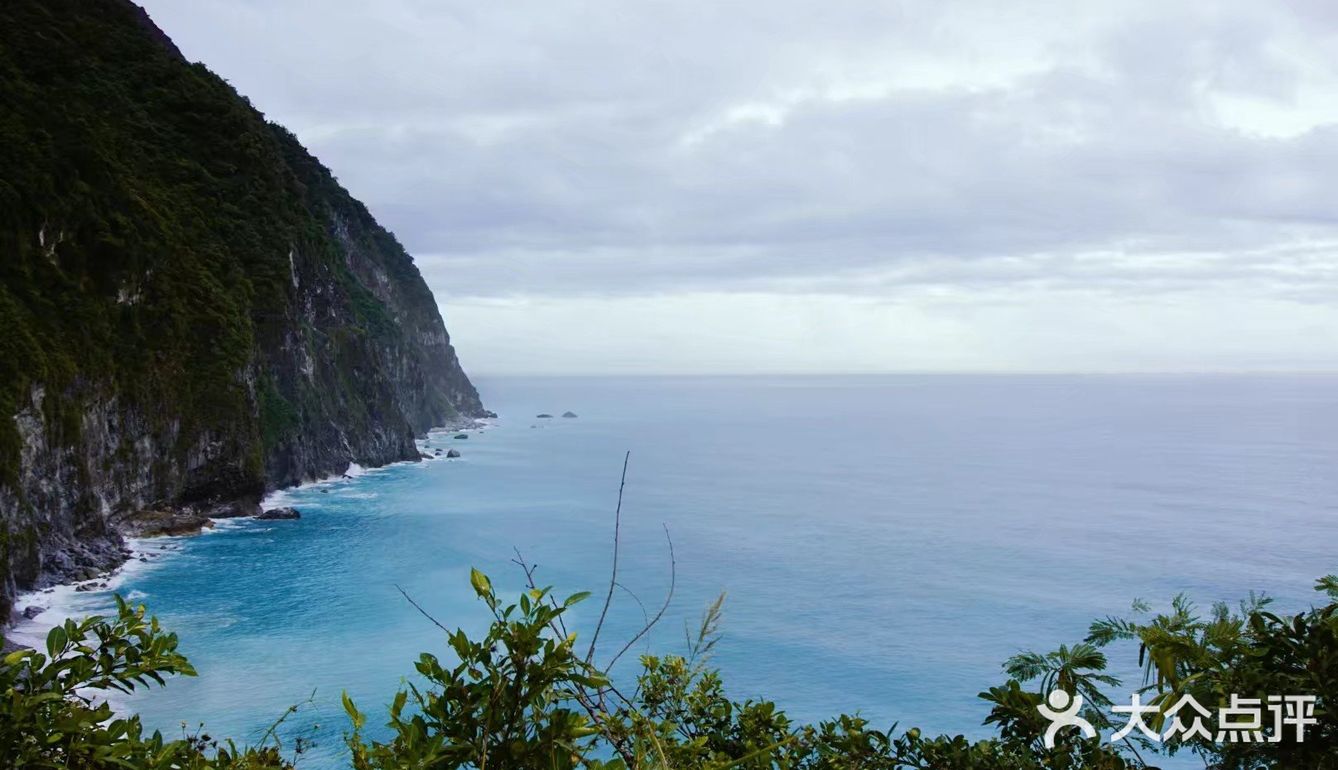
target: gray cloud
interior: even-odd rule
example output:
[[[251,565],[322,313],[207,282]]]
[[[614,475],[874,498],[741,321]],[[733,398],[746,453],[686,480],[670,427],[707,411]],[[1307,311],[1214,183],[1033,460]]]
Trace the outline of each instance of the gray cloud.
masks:
[[[445,300],[521,297],[618,297],[713,291],[828,294],[890,299],[925,290],[990,291],[1005,287],[1138,298],[1176,292],[1226,291],[1299,303],[1330,302],[1338,288],[1333,247],[1338,243],[1338,20],[1328,3],[1184,2],[1059,3],[801,2],[456,2],[401,0],[377,4],[269,2],[149,0],[146,7],[189,56],[203,60],[300,136],[415,254],[434,289]]]

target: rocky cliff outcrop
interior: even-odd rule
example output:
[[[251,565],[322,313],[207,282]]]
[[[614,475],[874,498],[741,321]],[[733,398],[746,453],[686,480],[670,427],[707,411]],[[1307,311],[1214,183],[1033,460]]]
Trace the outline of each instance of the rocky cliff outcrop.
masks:
[[[363,465],[418,459],[413,437],[431,427],[462,422],[484,413],[477,393],[461,368],[431,293],[407,253],[288,131],[270,122],[203,65],[189,63],[138,7],[125,0],[15,0],[0,7],[0,288],[0,621],[16,590],[104,569],[124,558],[117,525],[144,511],[175,511],[187,516],[252,514],[263,491]]]

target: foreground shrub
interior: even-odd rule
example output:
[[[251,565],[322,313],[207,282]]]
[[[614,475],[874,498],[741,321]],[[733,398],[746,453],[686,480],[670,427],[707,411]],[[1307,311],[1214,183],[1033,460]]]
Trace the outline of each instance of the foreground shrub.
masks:
[[[105,698],[112,692],[128,693],[153,683],[164,684],[167,675],[195,676],[195,670],[177,650],[177,636],[161,629],[156,618],[146,620],[144,607],[131,607],[118,596],[116,618],[90,617],[81,621],[69,620],[48,632],[45,651],[19,650],[0,658],[0,767],[25,769],[114,768],[165,770],[180,768],[228,768],[239,770],[288,767],[280,759],[277,746],[243,751],[230,743],[220,746],[204,734],[168,741],[158,732],[145,736],[138,716],[116,716]]]
[[[709,659],[720,620],[720,601],[710,607],[684,655],[644,656],[629,693],[618,688],[605,673],[630,644],[603,667],[596,664],[594,643],[582,655],[563,615],[587,594],[558,600],[525,569],[532,585],[511,605],[499,601],[487,576],[473,571],[470,581],[494,620],[479,640],[444,628],[451,662],[424,653],[415,666],[422,679],[393,697],[386,729],[369,738],[368,717],[347,696],[349,761],[355,770],[494,768],[498,770],[701,770],[731,768],[766,770],[1113,770],[1152,768],[1166,754],[1193,753],[1211,770],[1330,770],[1338,767],[1338,724],[1331,709],[1338,689],[1338,578],[1325,578],[1317,585],[1330,602],[1288,618],[1269,612],[1266,600],[1254,598],[1233,612],[1221,604],[1202,616],[1182,597],[1167,612],[1140,619],[1109,618],[1095,622],[1084,641],[1043,654],[1025,653],[1006,662],[1007,682],[982,693],[996,737],[973,742],[962,736],[925,736],[917,729],[877,729],[859,716],[844,715],[813,725],[797,725],[771,701],[731,701]],[[109,692],[127,692],[195,671],[177,649],[177,638],[118,597],[116,617],[69,621],[49,632],[45,651],[22,650],[0,658],[0,766],[17,768],[276,769],[300,765],[301,745],[284,753],[272,728],[261,746],[243,748],[199,734],[168,741],[158,732],[145,736],[138,717],[116,715],[105,699]],[[1225,743],[1200,736],[1161,744],[1135,734],[1113,744],[1064,729],[1046,746],[1047,721],[1037,709],[1052,688],[1084,696],[1083,717],[1101,730],[1116,726],[1110,694],[1122,683],[1108,674],[1105,649],[1135,649],[1144,670],[1142,701],[1162,709],[1147,720],[1158,732],[1166,725],[1165,706],[1188,695],[1213,710],[1237,697],[1262,698],[1279,692],[1316,695],[1314,723],[1302,742],[1287,736],[1261,742]]]

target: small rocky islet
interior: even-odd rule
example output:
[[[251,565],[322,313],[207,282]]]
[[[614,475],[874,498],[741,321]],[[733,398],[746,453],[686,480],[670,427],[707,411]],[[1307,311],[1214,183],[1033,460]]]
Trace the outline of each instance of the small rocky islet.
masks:
[[[292,507],[280,507],[266,510],[255,517],[258,520],[294,520],[302,518],[300,512],[296,509]]]

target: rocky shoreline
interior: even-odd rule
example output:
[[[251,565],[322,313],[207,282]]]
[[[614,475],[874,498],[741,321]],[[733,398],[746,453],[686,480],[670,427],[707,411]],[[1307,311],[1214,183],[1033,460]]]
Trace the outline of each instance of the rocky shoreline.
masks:
[[[146,560],[155,554],[137,556],[127,540],[134,539],[196,535],[214,528],[217,520],[249,518],[258,521],[300,519],[300,512],[288,506],[263,507],[264,498],[243,498],[234,500],[198,505],[153,508],[110,516],[107,520],[107,532],[96,537],[68,540],[43,560],[37,579],[16,597],[33,596],[62,585],[74,585],[76,591],[105,589],[108,581],[132,558]],[[0,629],[9,629],[32,619],[46,608],[24,601],[16,601]],[[472,418],[435,428],[427,435],[475,429],[487,424],[481,420]],[[287,485],[270,490],[271,493],[315,483],[349,477],[346,472],[353,467],[351,463],[341,471],[321,479]],[[416,456],[366,467],[378,468],[439,458],[420,453]],[[15,644],[6,638],[3,645],[6,650],[14,648]]]

